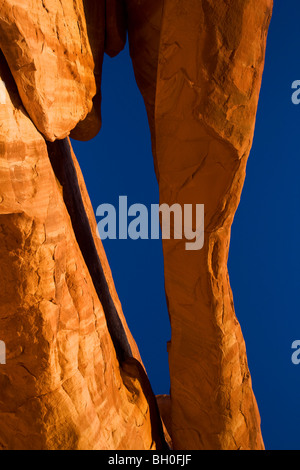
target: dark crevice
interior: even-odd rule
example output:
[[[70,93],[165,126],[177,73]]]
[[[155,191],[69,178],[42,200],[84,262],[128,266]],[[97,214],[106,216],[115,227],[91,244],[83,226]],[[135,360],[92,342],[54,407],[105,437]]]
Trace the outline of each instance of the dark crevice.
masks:
[[[127,337],[110,293],[109,289],[94,241],[88,218],[86,213],[79,186],[76,170],[74,164],[68,139],[63,139],[51,143],[47,141],[48,152],[51,163],[56,177],[63,188],[63,196],[66,207],[70,216],[75,236],[88,269],[98,296],[102,305],[107,322],[107,326],[115,348],[120,363],[133,356]]]
[[[123,326],[110,293],[109,289],[94,240],[89,221],[85,209],[72,156],[70,144],[68,139],[54,141],[53,143],[47,142],[48,153],[52,167],[56,177],[63,189],[63,196],[66,207],[69,214],[76,239],[90,274],[96,291],[103,308],[109,332],[122,370],[127,371],[134,377],[139,378],[144,394],[148,401],[153,435],[157,448],[167,450],[169,447],[165,440],[157,402],[148,377],[142,365],[134,357]]]

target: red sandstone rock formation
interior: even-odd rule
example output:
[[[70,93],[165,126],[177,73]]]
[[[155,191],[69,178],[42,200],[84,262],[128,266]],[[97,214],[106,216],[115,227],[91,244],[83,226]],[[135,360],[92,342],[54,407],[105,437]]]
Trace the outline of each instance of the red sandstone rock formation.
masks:
[[[230,229],[239,200],[252,141],[263,66],[267,31],[273,0],[184,0],[99,0],[24,2],[20,0],[0,0],[0,46],[6,59],[0,57],[0,331],[7,346],[7,364],[0,367],[0,449],[153,449],[165,446],[155,400],[135,343],[126,324],[102,245],[95,235],[95,220],[80,170],[66,135],[85,141],[97,134],[101,126],[100,103],[101,68],[104,51],[113,56],[123,49],[128,26],[130,47],[137,81],[145,101],[151,130],[155,169],[159,183],[161,203],[205,204],[205,244],[201,251],[185,251],[185,240],[164,240],[166,291],[172,328],[169,356],[171,379],[171,399],[159,397],[163,418],[176,449],[263,449],[259,414],[253,393],[243,337],[235,315],[227,270]]]
[[[44,0],[40,2],[19,0],[0,0],[0,47],[5,56],[17,86],[22,102],[33,122],[42,134],[49,140],[60,139],[66,137],[79,121],[83,119],[92,108],[92,100],[96,91],[95,77],[93,73],[94,62],[88,36],[82,0],[69,1],[50,0]]]
[[[164,240],[165,282],[172,329],[172,340],[169,346],[169,358],[171,381],[171,397],[172,441],[175,449],[263,449],[263,443],[260,428],[260,418],[252,389],[244,342],[239,324],[235,315],[227,268],[230,229],[239,201],[245,175],[245,168],[252,142],[256,112],[263,68],[267,31],[272,11],[272,0],[237,0],[216,2],[209,0],[170,0],[151,2],[129,0],[129,41],[138,83],[145,98],[153,134],[155,165],[159,183],[161,203],[205,204],[205,244],[201,251],[185,251],[185,240]],[[143,4],[147,14],[147,20],[138,22],[135,15],[143,19]],[[144,55],[139,48],[140,43],[147,44]],[[157,26],[163,5],[161,27]],[[151,64],[151,74],[146,72]]]
[[[109,332],[107,314],[104,310],[105,299],[100,302],[95,283],[84,259],[72,218],[64,198],[65,190],[52,170],[46,143],[24,110],[11,76],[1,55],[0,66],[1,101],[0,106],[0,238],[0,331],[7,348],[7,365],[0,368],[0,449],[140,449],[161,448],[162,444],[154,401],[142,366],[137,348],[124,319],[101,242],[94,239],[112,301],[118,311],[132,357],[118,357],[118,343]],[[94,238],[96,225],[91,206],[78,165],[73,155],[80,191]],[[73,179],[70,183],[74,189],[77,179]],[[63,166],[68,164],[64,155]]]

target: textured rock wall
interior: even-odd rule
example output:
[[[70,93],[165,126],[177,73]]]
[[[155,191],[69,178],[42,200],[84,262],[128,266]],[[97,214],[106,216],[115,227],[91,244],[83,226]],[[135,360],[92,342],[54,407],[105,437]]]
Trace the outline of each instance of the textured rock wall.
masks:
[[[161,203],[205,204],[205,244],[201,251],[185,251],[185,240],[165,240],[163,244],[164,251],[166,291],[172,328],[172,338],[169,348],[169,358],[171,381],[171,401],[172,436],[174,449],[263,449],[263,442],[260,429],[260,418],[252,388],[244,341],[235,313],[227,269],[230,229],[239,201],[245,175],[246,163],[251,146],[263,67],[267,32],[272,6],[272,0],[237,0],[216,2],[209,0],[166,0],[162,2],[151,2],[127,0],[129,8],[129,38],[131,42],[131,52],[138,83],[145,99],[153,135],[155,165],[159,183]],[[141,11],[143,3],[150,18],[145,24],[135,23],[135,15]],[[160,29],[154,28],[164,5]],[[147,45],[145,54],[138,48],[141,43]]]
[[[185,240],[164,240],[165,280],[172,330],[169,357],[171,380],[171,397],[159,397],[164,423],[176,449],[263,449],[260,418],[252,388],[244,341],[234,308],[227,270],[230,229],[239,200],[252,141],[264,60],[267,32],[273,0],[97,0],[46,0],[40,1],[0,0],[0,89],[0,337],[7,345],[7,364],[0,369],[0,449],[152,449],[165,447],[157,406],[136,345],[128,329],[101,242],[96,238],[96,222],[80,170],[67,136],[82,140],[93,138],[101,127],[101,73],[104,50],[112,57],[124,48],[127,27],[136,79],[145,100],[151,132],[155,168],[159,184],[161,203],[205,204],[205,243],[201,251],[185,251]]]
[[[1,103],[0,108],[0,233],[0,324],[1,338],[7,345],[7,365],[0,368],[0,449],[148,449],[162,446],[160,428],[153,399],[145,373],[139,362],[139,353],[126,325],[101,243],[96,241],[98,252],[112,298],[120,315],[133,355],[120,365],[108,327],[105,314],[79,246],[63,196],[64,190],[56,179],[50,162],[45,141],[32,122],[23,107],[9,71],[2,56],[0,66]],[[73,154],[82,196],[94,235],[97,226],[78,165]]]
[[[49,141],[66,137],[79,121],[83,119],[92,108],[92,100],[96,91],[95,77],[93,73],[94,65],[93,57],[87,34],[87,29],[82,0],[45,0],[38,2],[34,0],[27,1],[21,0],[0,0],[0,47],[5,56],[18,88],[23,104],[36,127]]]

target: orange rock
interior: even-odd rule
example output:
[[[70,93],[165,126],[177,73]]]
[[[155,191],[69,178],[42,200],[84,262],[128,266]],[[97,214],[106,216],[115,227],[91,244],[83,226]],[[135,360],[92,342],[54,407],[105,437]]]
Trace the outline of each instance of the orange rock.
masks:
[[[91,0],[83,2],[85,18],[87,27],[87,33],[92,53],[94,64],[94,70],[93,68],[96,86],[96,93],[93,99],[93,105],[92,109],[87,115],[84,120],[80,121],[75,128],[71,130],[70,136],[74,139],[82,141],[86,141],[95,137],[99,132],[101,128],[101,85],[102,67],[105,43],[105,31],[106,27],[105,22],[105,0],[98,0],[96,1]]]
[[[124,47],[126,42],[127,27],[126,20],[126,11],[125,4],[124,0],[105,0],[106,8],[106,22],[105,45],[105,51],[109,56],[113,57],[119,53]]]
[[[115,349],[116,339],[109,334],[107,314],[99,300],[95,284],[79,246],[78,232],[65,203],[66,188],[61,186],[52,169],[44,140],[24,110],[11,76],[1,55],[0,62],[0,180],[0,336],[7,348],[7,364],[0,367],[0,449],[155,449],[163,446],[161,425],[152,392],[144,370],[138,360],[139,356],[133,338],[127,337],[133,355],[120,362]],[[104,259],[104,272],[112,299],[116,302],[116,295],[108,266]],[[80,192],[89,216],[91,208],[81,175],[79,175]],[[102,262],[105,257],[99,240],[97,247]],[[95,231],[95,222],[91,216],[92,235]],[[75,188],[76,179],[69,183]],[[127,332],[127,327],[123,318],[122,323]],[[50,152],[54,144],[49,144]]]
[[[130,53],[132,59],[136,80],[143,96],[147,112],[152,141],[152,149],[156,174],[158,175],[157,161],[156,157],[155,126],[155,107],[156,91],[157,73],[161,25],[163,10],[163,0],[126,0],[128,19],[128,30]]]
[[[19,0],[0,0],[0,47],[5,56],[18,88],[23,104],[32,120],[40,132],[49,140],[61,139],[67,136],[73,128],[91,112],[93,105],[93,99],[97,91],[94,73],[94,61],[87,33],[87,28],[82,0],[66,0],[62,2],[58,0],[27,1]],[[98,23],[99,45],[104,44],[104,18],[101,24],[101,16],[94,16],[94,21]],[[86,8],[91,8],[90,2],[86,2]],[[101,6],[94,6],[97,11],[101,10]],[[103,37],[101,43],[101,33]]]
[[[136,78],[146,104],[151,132],[155,167],[160,189],[160,203],[205,204],[205,243],[200,251],[186,251],[185,240],[164,240],[165,282],[172,329],[172,340],[169,346],[171,397],[158,397],[167,439],[175,449],[263,449],[259,414],[252,388],[243,336],[235,314],[227,267],[231,224],[240,199],[246,165],[252,142],[263,67],[267,31],[272,9],[272,0],[211,0],[126,0],[127,19],[122,1],[105,2],[45,0],[25,6],[21,0],[0,0],[0,45],[13,76],[0,55],[0,276],[0,339],[6,343],[7,364],[0,367],[0,449],[152,449],[165,447],[158,407],[134,341],[126,323],[101,242],[96,237],[96,223],[80,170],[66,135],[85,140],[95,136],[101,126],[100,105],[101,70],[104,48],[112,56],[123,48],[128,23],[130,47]]]
[[[163,425],[164,425],[164,432],[166,440],[171,448],[173,448],[172,439],[172,426],[171,405],[171,400],[169,395],[157,395],[156,398]]]
[[[165,284],[172,329],[172,339],[169,349],[169,358],[171,381],[171,403],[172,437],[174,449],[263,449],[263,442],[260,427],[260,418],[252,388],[244,341],[235,313],[227,269],[227,263],[231,226],[239,201],[245,175],[246,162],[251,147],[263,67],[267,32],[272,9],[272,0],[239,0],[215,2],[211,0],[165,0],[161,26],[159,52],[155,50],[159,33],[154,27],[151,34],[149,25],[156,22],[161,3],[129,0],[129,38],[137,80],[147,105],[153,137],[155,163],[160,189],[160,203],[205,204],[205,244],[201,251],[185,251],[185,240],[164,240]],[[150,12],[146,23],[135,22],[135,14],[142,16],[141,3],[145,5],[145,16]],[[158,56],[157,78],[155,71]]]

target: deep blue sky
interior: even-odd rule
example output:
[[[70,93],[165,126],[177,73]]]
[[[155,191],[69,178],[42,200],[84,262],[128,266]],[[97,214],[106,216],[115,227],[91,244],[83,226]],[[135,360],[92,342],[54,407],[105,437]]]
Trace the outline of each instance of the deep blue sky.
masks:
[[[282,1],[275,0],[274,11],[268,38],[267,57],[258,111],[254,145],[248,163],[246,180],[240,206],[233,225],[229,264],[229,269],[236,310],[245,337],[254,389],[261,413],[263,435],[267,449],[300,449],[299,423],[300,419],[300,403],[298,399],[300,384],[300,367],[291,363],[291,343],[300,338],[299,283],[300,252],[298,236],[300,229],[299,217],[300,187],[299,183],[300,167],[299,151],[300,139],[300,107],[291,103],[291,83],[300,79],[299,44],[299,0]],[[116,59],[105,58],[103,77],[103,127],[98,137],[87,143],[72,142],[82,168],[94,209],[103,203],[111,203],[117,207],[119,195],[127,195],[129,204],[142,203],[148,205],[158,202],[158,189],[153,166],[149,133],[144,103],[136,86],[127,47]],[[169,379],[166,343],[170,338],[169,320],[165,301],[161,241],[126,241],[105,241],[104,245],[127,320],[139,347],[155,393],[169,393]]]

